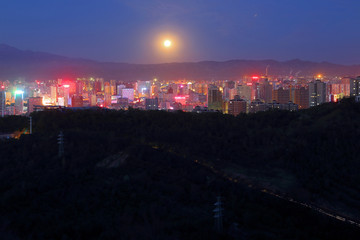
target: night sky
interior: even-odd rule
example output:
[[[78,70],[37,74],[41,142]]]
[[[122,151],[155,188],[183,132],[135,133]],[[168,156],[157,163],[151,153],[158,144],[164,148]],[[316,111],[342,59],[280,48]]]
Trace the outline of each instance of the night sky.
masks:
[[[29,0],[0,0],[0,42],[22,49],[48,52],[71,57],[89,58],[94,60],[139,63],[153,63],[173,61],[187,61],[245,59],[269,59],[282,60],[299,59],[315,61],[326,61],[345,64],[360,64],[360,0],[354,0],[180,0]],[[174,42],[174,52],[167,52],[155,45],[164,37],[170,36]]]

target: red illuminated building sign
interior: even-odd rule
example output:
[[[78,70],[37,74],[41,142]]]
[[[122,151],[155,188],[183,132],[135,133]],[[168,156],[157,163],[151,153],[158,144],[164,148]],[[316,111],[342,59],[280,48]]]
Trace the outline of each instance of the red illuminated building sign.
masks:
[[[186,102],[189,97],[189,95],[177,95],[179,96],[175,96],[175,102],[180,103],[183,105],[186,105]]]
[[[176,95],[175,100],[179,100],[179,101],[183,100],[187,100],[185,99],[189,97],[187,96],[177,96]]]

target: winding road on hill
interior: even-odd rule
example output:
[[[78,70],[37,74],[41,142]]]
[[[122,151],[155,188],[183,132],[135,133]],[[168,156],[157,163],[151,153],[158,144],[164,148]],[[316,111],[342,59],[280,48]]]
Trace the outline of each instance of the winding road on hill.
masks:
[[[328,217],[330,217],[339,221],[353,225],[360,228],[360,224],[359,221],[354,220],[337,213],[331,210],[321,208],[312,204],[307,203],[296,200],[282,193],[277,193],[271,190],[264,188],[260,186],[253,185],[249,180],[243,179],[239,177],[233,177],[221,171],[216,169],[212,166],[204,161],[194,160],[194,162],[209,169],[214,173],[219,176],[225,178],[230,181],[238,184],[243,183],[247,184],[247,187],[264,193],[283,200],[290,202],[317,212]]]

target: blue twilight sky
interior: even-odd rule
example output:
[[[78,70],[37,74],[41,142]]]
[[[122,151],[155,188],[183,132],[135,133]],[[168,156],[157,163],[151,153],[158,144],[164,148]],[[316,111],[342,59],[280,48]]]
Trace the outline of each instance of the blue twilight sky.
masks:
[[[0,43],[5,43],[21,49],[49,52],[71,57],[91,58],[95,60],[140,63],[154,63],[172,61],[187,61],[245,59],[264,59],[287,60],[297,58],[314,61],[327,61],[346,64],[360,64],[360,0],[355,0],[0,0]],[[174,44],[173,50],[165,50],[156,45],[163,37],[170,37]]]

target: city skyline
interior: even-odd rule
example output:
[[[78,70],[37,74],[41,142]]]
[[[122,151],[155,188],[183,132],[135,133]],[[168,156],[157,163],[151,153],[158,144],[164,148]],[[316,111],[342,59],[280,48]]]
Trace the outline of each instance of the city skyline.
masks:
[[[353,1],[332,1],[318,0],[311,3],[305,2],[266,1],[262,0],[234,2],[226,1],[184,1],[180,3],[173,1],[165,3],[158,1],[109,1],[105,2],[79,1],[75,3],[70,1],[52,2],[38,0],[29,2],[25,1],[2,1],[0,11],[1,17],[0,28],[3,33],[0,42],[24,49],[46,52],[72,57],[93,59],[99,61],[140,63],[183,62],[194,62],[206,60],[223,61],[233,59],[273,59],[281,61],[299,58],[317,62],[326,61],[343,64],[360,64],[360,54],[356,47],[359,33],[353,31],[360,22],[356,15],[360,3]],[[163,50],[157,49],[156,44],[168,37],[173,38],[174,45],[180,51],[164,54]]]
[[[360,2],[353,0],[322,0],[302,1],[276,0],[64,0],[1,0],[0,8],[0,237],[6,239],[244,239],[360,239],[359,149],[360,123],[360,52],[358,31]]]

